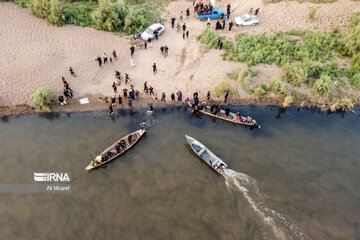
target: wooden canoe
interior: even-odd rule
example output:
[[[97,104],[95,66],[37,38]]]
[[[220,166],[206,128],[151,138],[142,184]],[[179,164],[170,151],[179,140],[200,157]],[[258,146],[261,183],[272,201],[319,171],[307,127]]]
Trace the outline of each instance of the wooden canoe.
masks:
[[[195,153],[198,156],[213,169],[218,173],[222,175],[223,175],[227,167],[227,164],[225,163],[218,157],[214,154],[207,148],[201,143],[195,139],[190,137],[190,136],[185,135],[186,138],[191,148]]]
[[[124,140],[126,144],[126,146],[121,152],[117,153],[110,158],[105,161],[103,161],[100,163],[96,163],[95,159],[94,161],[95,163],[93,167],[90,163],[85,169],[88,171],[95,169],[109,162],[118,157],[128,150],[137,143],[144,134],[146,131],[145,129],[141,129],[131,133],[115,142],[114,144],[109,147],[98,156],[97,157],[102,156],[102,155],[114,150],[116,151],[115,148],[116,144],[117,144],[122,140]],[[131,135],[136,136],[136,139],[130,144],[129,145],[128,137]]]
[[[229,122],[236,124],[248,126],[257,128],[261,128],[261,127],[253,118],[253,122],[250,123],[246,122],[239,122],[233,119],[237,115],[231,111],[227,117],[224,110],[220,110],[220,112],[216,115],[210,112],[210,106],[206,106],[203,110],[198,110],[198,112],[202,113],[202,114],[216,118]],[[192,102],[188,102],[188,104],[192,109]],[[246,117],[240,116],[244,119]]]

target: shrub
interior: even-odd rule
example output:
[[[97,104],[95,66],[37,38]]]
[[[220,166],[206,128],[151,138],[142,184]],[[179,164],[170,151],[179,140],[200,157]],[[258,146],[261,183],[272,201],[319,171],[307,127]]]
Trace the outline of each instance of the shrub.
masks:
[[[13,3],[23,8],[26,8],[30,6],[30,0],[16,0],[12,1],[15,2]]]
[[[312,91],[313,94],[316,98],[320,96],[327,96],[336,88],[337,84],[337,82],[332,80],[329,76],[325,75],[321,75],[321,77],[317,80],[315,82]]]
[[[257,75],[259,71],[257,68],[253,68],[249,69],[250,71],[251,78],[252,77],[258,76]]]
[[[294,99],[293,98],[291,95],[289,95],[285,97],[283,103],[283,107],[286,107],[292,104]]]
[[[65,17],[60,8],[59,3],[57,0],[31,0],[30,5],[30,12],[34,15],[38,17],[43,18],[49,23],[54,25],[59,26],[63,25],[65,21]]]
[[[309,17],[311,20],[315,18],[316,13],[318,9],[318,7],[310,7]]]
[[[91,15],[93,11],[93,8],[85,6],[76,7],[68,6],[64,6],[63,8],[63,12],[65,16],[65,20],[67,24],[72,24],[80,26],[90,26],[94,25]]]
[[[270,91],[278,95],[286,95],[287,93],[287,87],[285,83],[275,78],[273,78],[270,83]]]
[[[241,67],[237,67],[239,68],[234,69],[230,75],[229,73],[230,78],[231,78],[238,81],[238,82],[245,91],[250,94],[254,93],[254,88],[250,85],[251,78],[249,75],[248,71],[247,71]]]
[[[352,85],[357,88],[360,89],[360,73],[356,73],[358,74],[353,75],[349,80],[351,84]]]
[[[124,2],[119,1],[117,2],[112,2],[108,0],[99,0],[99,5],[97,9],[92,13],[92,18],[94,23],[98,29],[108,31],[114,32],[115,31],[121,31],[123,28],[125,24],[125,18],[128,12],[128,8],[125,6]]]
[[[213,92],[216,97],[220,97],[223,96],[226,92],[226,91],[230,89],[230,86],[229,81],[224,81],[220,82],[214,87]]]
[[[132,7],[128,9],[127,16],[125,17],[124,32],[132,34],[134,33],[138,33],[140,31],[144,31],[152,22],[154,18],[154,15],[143,8],[137,9]]]
[[[308,80],[308,76],[307,72],[303,66],[304,65],[299,64],[297,65],[286,66],[285,71],[283,78],[289,83],[290,83],[295,86],[300,86]]]
[[[204,44],[209,48],[217,48],[218,41],[220,37],[215,33],[211,31],[208,29],[207,29],[201,33],[201,34],[197,36],[197,40]]]
[[[47,87],[42,87],[38,89],[37,89],[34,94],[32,98],[32,102],[31,105],[36,108],[36,109],[49,111],[51,108],[53,104],[53,98],[54,96],[50,89],[46,88]]]
[[[267,94],[267,91],[265,90],[261,87],[257,87],[254,91],[254,94],[260,97],[261,97]]]
[[[342,110],[342,111],[353,108],[354,106],[354,104],[351,98],[345,97],[341,99],[337,99],[335,103],[330,106],[330,110],[333,111]]]

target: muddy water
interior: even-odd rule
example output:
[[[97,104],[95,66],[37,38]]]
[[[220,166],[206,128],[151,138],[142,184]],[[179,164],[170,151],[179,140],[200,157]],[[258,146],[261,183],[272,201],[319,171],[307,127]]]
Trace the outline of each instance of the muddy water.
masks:
[[[329,114],[316,110],[281,109],[274,107],[233,107],[245,114],[252,114],[263,127],[253,130],[204,117],[197,118],[182,108],[158,108],[152,117],[147,117],[143,109],[131,114],[127,111],[118,112],[116,117],[111,119],[103,112],[42,115],[29,115],[16,117],[2,118],[0,124],[0,184],[36,184],[33,179],[33,172],[71,172],[71,193],[56,194],[46,193],[0,194],[0,229],[1,239],[317,239],[360,239],[360,160],[359,114]],[[121,137],[137,129],[143,118],[151,123],[146,136],[131,150],[102,169],[88,173],[84,169],[95,155]],[[227,163],[232,170],[226,177],[219,176],[192,154],[186,143],[185,133],[200,141]]]

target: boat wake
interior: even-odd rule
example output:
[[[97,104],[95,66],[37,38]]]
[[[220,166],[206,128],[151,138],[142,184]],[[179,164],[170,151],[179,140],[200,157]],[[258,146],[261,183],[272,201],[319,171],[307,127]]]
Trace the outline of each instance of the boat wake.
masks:
[[[155,124],[155,120],[153,114],[155,113],[152,111],[147,111],[146,114],[146,120],[145,120],[147,127],[150,127]]]
[[[248,202],[251,207],[262,220],[265,224],[269,226],[277,238],[283,240],[294,239],[305,240],[309,239],[301,230],[286,217],[279,213],[273,210],[268,208],[263,202],[256,181],[247,175],[243,173],[239,173],[235,171],[230,169],[226,169],[224,175],[226,181],[226,185],[229,191],[240,191]]]

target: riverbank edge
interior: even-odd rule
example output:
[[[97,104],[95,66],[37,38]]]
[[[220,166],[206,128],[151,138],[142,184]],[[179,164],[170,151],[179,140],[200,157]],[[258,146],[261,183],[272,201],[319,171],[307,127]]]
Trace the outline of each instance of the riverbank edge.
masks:
[[[66,105],[62,106],[58,103],[55,104],[51,111],[44,111],[38,110],[28,105],[24,104],[23,105],[7,106],[0,107],[0,116],[5,116],[29,114],[56,112],[62,112],[66,113],[75,112],[84,112],[104,110],[108,110],[109,103],[105,103],[103,97],[99,95],[91,95],[93,96],[88,96],[90,104],[80,104],[79,99],[83,98],[82,97],[70,99]],[[236,99],[230,100],[225,104],[219,99],[212,99],[210,103],[220,103],[224,105],[248,105],[264,106],[269,105],[283,107],[288,107],[283,105],[284,98],[279,97],[266,97],[262,98],[254,98]],[[169,101],[163,103],[150,97],[139,97],[138,100],[133,101],[133,108],[147,108],[149,103],[153,103],[154,107],[175,106],[185,105],[185,102]],[[349,109],[331,109],[331,104],[326,102],[321,103],[310,100],[293,100],[295,101],[287,106],[304,107],[315,107],[333,112],[341,110],[342,111],[351,110]],[[121,109],[129,109],[126,99],[122,105]],[[360,107],[359,101],[354,103],[354,107]],[[118,102],[114,109],[114,110],[119,109]]]

